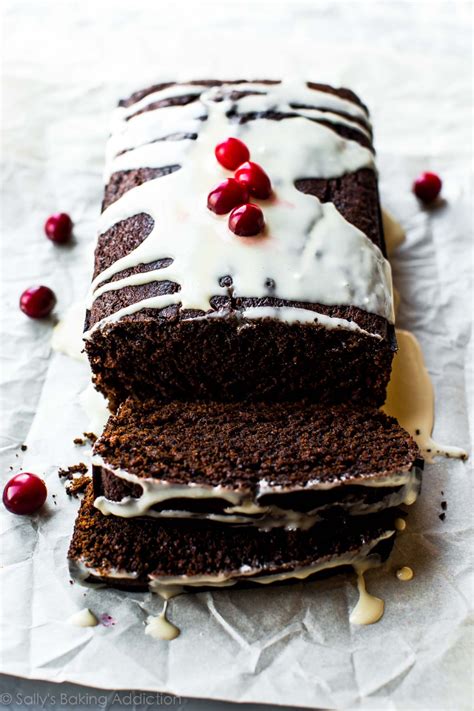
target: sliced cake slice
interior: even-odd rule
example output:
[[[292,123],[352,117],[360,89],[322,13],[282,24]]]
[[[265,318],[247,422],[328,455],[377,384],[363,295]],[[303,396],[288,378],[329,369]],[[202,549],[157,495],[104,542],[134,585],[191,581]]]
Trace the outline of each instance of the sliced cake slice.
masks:
[[[346,405],[328,406],[306,402],[272,403],[157,403],[151,400],[143,402],[129,399],[111,416],[102,436],[95,444],[93,458],[94,505],[103,513],[123,517],[150,516],[163,518],[204,519],[231,524],[257,525],[260,529],[281,526],[292,528],[309,528],[317,522],[338,514],[360,515],[415,501],[420,488],[422,463],[415,443],[394,419],[375,409],[355,408]]]
[[[123,520],[102,514],[93,506],[94,495],[90,487],[81,505],[68,554],[71,575],[77,582],[85,584],[104,583],[111,586],[133,590],[150,590],[164,595],[175,586],[197,588],[230,586],[239,583],[269,584],[294,579],[308,579],[324,571],[339,569],[349,566],[366,568],[380,564],[389,555],[394,539],[396,510],[391,509],[381,513],[318,524],[307,530],[288,531],[282,528],[258,532],[247,526],[237,527],[220,525],[202,521],[172,522],[149,518]]]

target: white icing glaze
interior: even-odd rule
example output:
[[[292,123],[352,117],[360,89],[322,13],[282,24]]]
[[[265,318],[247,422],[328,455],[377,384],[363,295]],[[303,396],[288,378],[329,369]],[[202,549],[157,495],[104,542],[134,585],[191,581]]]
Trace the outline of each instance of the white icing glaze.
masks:
[[[420,345],[415,336],[407,331],[397,329],[398,350],[393,360],[391,376],[387,391],[387,399],[382,409],[388,414],[396,418],[400,424],[414,438],[427,462],[433,462],[435,456],[443,456],[463,459],[467,459],[467,453],[461,448],[439,444],[432,439],[432,432],[434,424],[434,395],[432,383],[424,362],[423,355]]]
[[[198,133],[207,114],[207,110],[200,101],[183,106],[171,106],[147,111],[127,121],[127,117],[137,112],[139,104],[144,108],[154,102],[151,95],[140,102],[126,109],[120,108],[114,112],[112,134],[107,145],[107,167],[105,176],[107,180],[114,171],[140,167],[140,157],[145,154],[138,150],[150,142],[170,140],[172,142],[185,134],[193,134]],[[314,109],[292,109],[287,105],[280,103],[280,110],[290,112],[304,118],[323,120],[330,123],[343,125],[357,131],[370,138],[370,130],[340,114]],[[265,96],[264,93],[257,97],[246,97],[239,101],[240,114],[246,111],[263,111]],[[189,90],[177,92],[177,85],[174,89],[164,90],[154,95],[159,100],[189,93]],[[177,164],[176,158],[183,150],[185,154],[189,147],[189,143],[181,147],[175,147],[168,164]],[[159,153],[153,153],[154,149],[150,146],[150,153],[145,155],[147,167],[152,167]],[[133,152],[133,156],[118,155],[124,151]],[[192,87],[192,93],[197,97],[196,87]],[[158,166],[166,165],[166,162],[160,162]],[[163,146],[165,156],[168,148]],[[275,96],[275,88],[271,93]],[[267,86],[264,91],[269,91]]]
[[[310,481],[303,487],[270,486],[265,480],[260,481],[255,497],[248,489],[232,489],[221,486],[207,486],[190,483],[186,485],[179,485],[160,479],[142,478],[125,470],[112,467],[99,456],[94,454],[93,464],[108,469],[116,476],[141,487],[143,493],[138,497],[125,497],[120,501],[112,501],[103,496],[96,497],[94,504],[104,515],[113,515],[127,518],[146,515],[159,518],[203,518],[224,523],[240,524],[249,523],[265,529],[277,526],[284,526],[290,529],[311,527],[319,518],[321,512],[329,506],[323,506],[307,513],[281,509],[276,506],[259,506],[257,499],[264,494],[282,494],[292,492],[326,490],[347,485],[353,485],[365,487],[401,487],[400,491],[385,497],[383,501],[368,505],[357,505],[347,502],[344,508],[355,514],[363,514],[376,511],[389,506],[414,503],[420,488],[417,472],[413,470],[395,475],[362,480],[335,481],[331,482]],[[185,511],[171,510],[153,511],[152,507],[165,501],[178,498],[195,499],[218,499],[228,501],[230,506],[225,509],[223,514],[195,514]],[[261,515],[257,520],[248,517],[256,514]]]
[[[130,117],[154,103],[167,99],[189,95],[193,95],[197,96],[208,87],[204,85],[192,84],[183,83],[181,84],[172,84],[172,86],[157,90],[145,96],[141,99],[131,104],[127,107],[121,107],[117,108],[114,117],[119,125],[123,125],[123,119]]]
[[[368,114],[359,104],[332,94],[315,89],[310,89],[305,83],[298,80],[285,79],[284,81],[271,85],[254,83],[240,84],[227,87],[215,87],[208,92],[217,97],[225,95],[228,88],[244,91],[259,92],[259,94],[251,94],[241,99],[238,104],[241,113],[272,110],[276,110],[284,112],[291,111],[297,113],[302,109],[291,108],[290,104],[298,104],[318,107],[335,112],[339,112],[361,120],[369,127]],[[318,109],[306,109],[306,111],[314,111]],[[338,116],[338,121],[343,117]]]
[[[201,587],[222,588],[231,587],[244,579],[255,584],[266,585],[291,579],[304,580],[320,571],[346,566],[352,566],[356,572],[359,595],[359,600],[350,617],[351,623],[362,625],[375,623],[382,617],[384,610],[384,601],[369,594],[366,589],[364,575],[365,571],[380,564],[380,558],[371,552],[380,542],[393,536],[396,531],[386,531],[383,535],[362,547],[356,552],[332,556],[322,562],[272,574],[265,574],[260,570],[245,564],[235,571],[223,573],[191,576],[185,575],[163,577],[149,575],[149,590],[163,598],[165,603],[162,612],[157,617],[148,617],[145,632],[154,638],[169,640],[173,639],[180,634],[180,630],[169,622],[166,617],[167,604],[169,599],[184,592],[184,588]],[[74,564],[74,570],[80,583],[84,585],[88,574],[100,576],[101,572],[89,567],[82,560]],[[107,572],[107,578],[136,579],[136,573],[113,569]]]
[[[332,556],[324,561],[308,566],[303,566],[273,574],[266,574],[262,568],[254,568],[248,565],[243,565],[238,570],[208,575],[149,576],[149,588],[152,593],[159,594],[164,600],[169,599],[184,592],[183,587],[229,587],[244,579],[257,584],[268,584],[295,578],[302,580],[322,570],[345,566],[365,566],[365,569],[373,567],[380,563],[379,557],[371,551],[382,541],[395,536],[395,530],[388,530],[378,537],[355,552]],[[81,584],[88,586],[87,577],[92,576],[121,579],[136,579],[136,572],[112,568],[105,573],[90,566],[83,560],[70,562],[71,575]]]
[[[164,601],[168,601],[173,598],[179,595],[183,594],[184,590],[182,586],[176,585],[170,585],[159,587],[161,586],[157,585],[155,587],[154,593],[159,595]]]
[[[248,580],[253,583],[265,585],[292,579],[303,580],[321,571],[344,566],[364,566],[371,567],[378,564],[378,559],[375,555],[370,558],[371,552],[380,542],[389,538],[394,535],[395,531],[387,531],[386,533],[362,547],[358,552],[332,556],[326,560],[313,565],[305,566],[272,574],[266,574],[259,570],[247,565],[243,566],[237,571],[212,575],[186,576],[187,575],[162,577],[150,576],[149,588],[153,593],[169,585],[173,586],[180,585],[187,587],[226,587],[231,586],[242,580]]]
[[[412,569],[408,566],[402,566],[401,568],[396,571],[396,577],[401,581],[410,581],[414,577],[414,573]]]
[[[396,219],[383,207],[381,211],[382,215],[383,227],[387,254],[390,257],[399,246],[405,242],[406,236],[404,229]]]
[[[406,520],[403,518],[396,518],[395,523],[395,527],[397,531],[402,531],[406,529]]]
[[[339,110],[367,122],[366,112],[355,103],[326,93],[308,89],[305,84],[285,82],[271,87],[263,85],[238,85],[238,90],[259,90],[259,94],[231,102],[226,94],[232,87],[207,89],[195,103],[152,110],[126,120],[130,114],[158,100],[195,91],[195,87],[171,87],[153,94],[127,109],[119,109],[115,116],[115,132],[109,145],[107,175],[119,170],[141,167],[159,167],[180,164],[182,169],[132,189],[105,210],[100,219],[100,231],[104,232],[121,220],[143,212],[151,216],[155,223],[152,231],[140,246],[99,274],[92,284],[89,305],[103,292],[164,279],[180,285],[179,292],[145,299],[121,309],[96,324],[94,329],[145,308],[160,309],[180,302],[182,307],[209,311],[211,297],[227,293],[227,287],[219,287],[219,278],[229,274],[233,281],[232,291],[235,296],[273,296],[293,301],[328,304],[354,305],[393,320],[390,267],[378,248],[359,230],[345,220],[332,203],[320,203],[317,198],[299,192],[294,185],[295,179],[307,177],[334,178],[364,167],[374,168],[372,152],[355,141],[341,138],[331,129],[307,118],[305,114],[340,123],[355,122],[330,113]],[[228,230],[226,216],[216,216],[207,209],[207,194],[217,182],[230,174],[218,165],[214,156],[214,146],[229,135],[240,136],[249,147],[253,159],[262,164],[270,176],[275,194],[271,200],[262,201],[267,226],[264,234],[252,239],[238,238]],[[225,113],[235,105],[239,112],[272,110],[298,112],[298,117],[276,121],[259,118],[240,125],[230,122]],[[169,266],[104,283],[121,270],[161,259],[173,259]],[[355,328],[349,321],[317,317],[325,327]],[[197,140],[156,140],[170,135],[198,132]],[[289,310],[281,311],[280,318],[307,321],[302,314]],[[292,102],[302,105],[318,105],[318,109],[290,109]],[[275,284],[270,294],[267,279]],[[117,157],[117,150],[128,151]]]
[[[254,526],[261,530],[269,530],[279,527],[283,527],[287,530],[307,530],[324,519],[322,515],[326,510],[332,508],[335,504],[326,504],[306,513],[288,509],[283,509],[276,506],[260,506],[251,504],[247,506],[232,506],[225,508],[223,513],[219,514],[213,513],[193,512],[185,510],[169,509],[158,511],[149,508],[140,514],[155,518],[166,519],[193,519],[208,520],[225,524]],[[338,502],[338,507],[351,515],[365,515],[403,504],[414,503],[413,490],[419,491],[420,483],[414,478],[399,490],[385,496],[378,501],[371,504],[349,501]],[[115,503],[106,499],[98,503],[98,507],[105,515],[112,513],[127,518],[129,499],[124,503],[124,509],[116,513],[111,511],[109,507]]]
[[[323,326],[328,329],[333,329],[338,328],[355,331],[362,333],[370,337],[380,339],[381,335],[370,333],[362,328],[355,322],[340,318],[333,317],[306,309],[295,307],[281,306],[283,307],[267,306],[262,306],[258,307],[249,307],[242,310],[242,314],[243,318],[248,319],[272,318],[276,320],[281,320],[290,323],[316,323]]]
[[[166,615],[168,604],[168,600],[164,600],[162,612],[156,616],[148,616],[146,622],[145,633],[155,639],[170,641],[176,638],[180,635],[180,630],[173,624],[169,621]]]
[[[84,326],[86,308],[84,302],[79,302],[72,305],[68,310],[65,315],[57,324],[53,330],[51,345],[54,350],[78,360],[87,362],[87,357],[84,351],[84,343],[82,337]]]
[[[361,625],[366,625],[375,623],[379,621],[383,615],[384,611],[384,600],[374,596],[367,592],[364,574],[368,568],[372,566],[366,562],[363,563],[354,565],[355,572],[357,573],[357,584],[359,596],[358,601],[349,618],[352,624]]]
[[[105,584],[99,581],[91,581],[87,579],[92,575],[100,579],[103,575],[103,571],[88,565],[84,559],[70,559],[68,565],[71,578],[83,586],[98,589],[103,588]],[[107,572],[108,577],[116,579],[135,579],[139,576],[136,572],[115,568],[110,568]]]
[[[92,432],[99,436],[102,432],[107,422],[110,412],[108,408],[108,404],[106,399],[100,392],[96,390],[91,382],[82,392],[79,397],[79,401],[84,411],[89,418],[88,431]]]
[[[89,627],[98,625],[98,621],[95,615],[87,608],[84,609],[73,614],[68,620],[70,624],[81,627]]]

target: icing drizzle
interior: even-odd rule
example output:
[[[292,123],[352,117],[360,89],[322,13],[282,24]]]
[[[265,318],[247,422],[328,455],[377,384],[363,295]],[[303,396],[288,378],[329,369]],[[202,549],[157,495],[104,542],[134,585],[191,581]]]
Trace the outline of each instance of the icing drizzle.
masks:
[[[436,456],[444,456],[450,458],[467,459],[467,452],[459,447],[445,445],[435,442],[432,437],[432,433],[434,425],[434,397],[433,386],[428,372],[426,368],[420,344],[414,335],[407,331],[400,329],[396,329],[398,349],[393,361],[391,378],[387,390],[387,397],[383,409],[388,414],[396,418],[402,427],[407,430],[417,443],[424,459],[431,464]]]
[[[100,218],[100,234],[137,213],[146,213],[155,221],[151,233],[138,247],[99,274],[92,283],[88,307],[104,292],[152,282],[170,282],[178,285],[178,290],[137,301],[100,320],[91,330],[146,308],[159,309],[180,303],[183,308],[212,312],[210,301],[215,296],[228,295],[230,287],[219,284],[223,276],[230,275],[234,297],[273,297],[299,303],[353,305],[393,321],[390,266],[379,249],[365,234],[344,219],[332,203],[322,203],[314,196],[301,193],[294,185],[299,178],[336,178],[362,168],[375,168],[372,151],[356,141],[345,138],[319,121],[345,125],[364,135],[371,135],[366,111],[358,104],[334,95],[308,88],[304,83],[284,82],[275,85],[243,84],[208,88],[182,85],[161,90],[126,108],[119,108],[115,114],[114,131],[108,147],[106,178],[118,171],[140,168],[181,167],[132,189],[107,208]],[[237,238],[228,230],[226,218],[216,216],[206,208],[206,195],[215,184],[231,174],[215,161],[214,146],[230,135],[241,138],[249,147],[253,159],[264,164],[274,187],[274,199],[265,202],[266,232],[257,238]],[[183,106],[167,106],[137,113],[155,102],[192,93],[197,99]],[[124,270],[166,259],[166,266],[108,281]],[[244,114],[253,118],[242,123],[232,122],[232,117]],[[274,121],[263,117],[268,110],[284,117]],[[339,319],[335,327],[354,328],[354,323]],[[231,97],[237,86],[239,92],[254,92],[236,99]],[[282,310],[280,319],[295,318],[295,313]],[[268,317],[267,311],[252,316]]]
[[[367,592],[364,574],[371,564],[362,563],[353,567],[357,575],[357,583],[359,598],[357,603],[350,615],[350,623],[357,625],[366,625],[375,623],[379,621],[383,615],[384,611],[384,601],[381,599]]]

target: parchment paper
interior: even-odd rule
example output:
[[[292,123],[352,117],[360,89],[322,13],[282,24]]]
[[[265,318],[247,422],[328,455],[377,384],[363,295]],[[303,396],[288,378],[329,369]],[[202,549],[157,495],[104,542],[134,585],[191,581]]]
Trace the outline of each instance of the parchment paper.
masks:
[[[103,155],[110,111],[122,94],[163,78],[296,75],[353,87],[370,106],[375,126],[383,203],[404,225],[409,239],[394,257],[395,282],[402,295],[399,325],[414,330],[421,342],[437,393],[436,438],[469,449],[469,415],[472,399],[471,313],[472,227],[470,212],[470,3],[379,2],[195,3],[9,1],[4,4],[3,183],[3,388],[2,481],[21,468],[45,476],[50,494],[45,512],[36,517],[16,517],[1,510],[1,672],[34,678],[73,682],[110,689],[140,688],[193,696],[327,708],[426,709],[470,708],[472,572],[472,489],[469,463],[440,460],[426,469],[422,497],[409,514],[408,530],[399,537],[388,573],[368,574],[369,590],[387,600],[383,621],[370,627],[350,627],[347,614],[356,600],[355,580],[340,576],[322,583],[251,591],[225,591],[184,596],[172,601],[170,615],[183,634],[170,644],[144,636],[145,617],[161,607],[149,594],[131,595],[110,591],[89,591],[69,584],[65,555],[78,502],[67,500],[56,469],[85,460],[87,452],[71,443],[89,424],[77,400],[89,377],[85,365],[50,351],[51,323],[30,321],[17,309],[18,294],[32,283],[47,283],[58,295],[57,316],[86,292],[96,220],[101,199]],[[434,169],[442,175],[444,204],[436,210],[422,210],[409,190],[414,176],[426,169]],[[50,212],[69,211],[75,223],[74,244],[58,248],[45,239],[41,226]],[[67,624],[68,616],[86,606],[114,617],[115,626],[80,629]],[[393,572],[404,563],[414,568],[415,578],[409,583],[398,582]],[[441,501],[449,502],[444,523],[439,519]]]

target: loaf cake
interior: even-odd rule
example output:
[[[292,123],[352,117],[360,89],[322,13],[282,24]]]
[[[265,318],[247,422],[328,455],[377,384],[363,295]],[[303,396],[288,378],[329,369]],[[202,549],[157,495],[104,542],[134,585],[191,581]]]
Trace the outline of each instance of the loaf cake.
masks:
[[[308,530],[287,531],[281,528],[256,533],[254,528],[213,525],[207,522],[164,522],[158,519],[121,519],[111,516],[103,516],[93,505],[93,491],[89,489],[82,503],[69,549],[70,571],[74,579],[86,584],[102,583],[129,590],[150,590],[161,593],[168,586],[181,586],[190,588],[221,587],[247,582],[264,584],[310,578],[324,570],[336,571],[348,566],[378,565],[388,556],[393,544],[397,511],[392,509],[365,517],[352,517],[347,521],[335,525],[317,524]]]
[[[384,561],[393,545],[397,505],[413,503],[419,491],[422,466],[415,443],[394,420],[381,412],[396,346],[391,277],[382,228],[370,122],[367,109],[351,91],[309,82],[232,80],[157,84],[119,103],[107,149],[106,184],[84,335],[96,387],[107,397],[113,414],[93,450],[93,480],[81,506],[69,551],[70,569],[76,581],[160,592],[166,586],[209,587],[303,579],[348,566],[361,569]],[[212,200],[222,181],[244,197],[229,214]],[[220,143],[232,140],[247,156],[233,166],[219,158]],[[258,170],[266,188],[244,181],[245,171]],[[252,228],[239,221],[245,213],[256,217]]]
[[[395,346],[390,268],[386,258],[368,110],[352,92],[314,83],[294,82],[200,81],[183,84],[164,83],[134,94],[117,108],[108,146],[105,193],[85,328],[86,347],[97,388],[108,397],[113,410],[129,395],[158,400],[288,400],[306,397],[322,402],[361,402],[382,406]],[[266,231],[253,238],[238,237],[229,231],[226,220],[207,209],[206,196],[218,182],[232,175],[215,160],[214,146],[229,135],[243,139],[253,159],[264,165],[274,188],[269,200],[253,200],[265,211]]]
[[[420,463],[416,444],[394,419],[377,410],[340,405],[327,406],[308,402],[266,403],[183,403],[179,401],[158,405],[152,400],[140,403],[129,398],[109,421],[92,454],[95,505],[104,514],[124,517],[147,516],[178,519],[204,519],[226,523],[256,526],[260,529],[281,526],[292,528],[309,528],[316,522],[344,514],[360,515],[415,501],[420,487]]]

